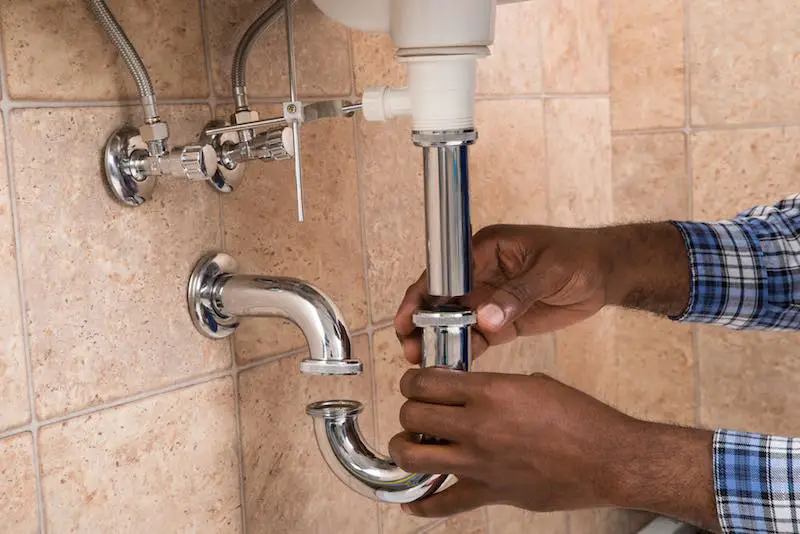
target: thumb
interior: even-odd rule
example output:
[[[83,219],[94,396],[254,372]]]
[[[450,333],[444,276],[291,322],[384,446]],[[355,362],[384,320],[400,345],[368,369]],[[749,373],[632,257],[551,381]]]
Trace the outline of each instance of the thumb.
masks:
[[[499,286],[485,303],[478,307],[478,326],[482,329],[489,332],[498,332],[516,320],[530,310],[537,301],[547,296],[548,289],[554,284],[548,269],[532,269],[521,276],[508,281]]]
[[[487,504],[485,488],[478,482],[471,480],[459,480],[456,484],[445,490],[419,501],[402,505],[404,511],[412,515],[430,518],[445,517],[475,509]]]

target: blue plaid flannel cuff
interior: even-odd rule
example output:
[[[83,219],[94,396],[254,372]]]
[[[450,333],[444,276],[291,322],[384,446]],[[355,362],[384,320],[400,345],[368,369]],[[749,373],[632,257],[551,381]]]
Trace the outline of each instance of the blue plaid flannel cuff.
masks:
[[[714,439],[714,480],[718,515],[724,534],[763,534],[796,533],[800,520],[800,439],[795,439],[723,430],[718,430]]]
[[[689,305],[682,315],[672,318],[678,321],[700,323],[711,323],[738,329],[755,328],[764,314],[768,295],[767,278],[759,239],[743,221],[725,221],[716,223],[673,222],[683,236],[690,263],[691,281]]]

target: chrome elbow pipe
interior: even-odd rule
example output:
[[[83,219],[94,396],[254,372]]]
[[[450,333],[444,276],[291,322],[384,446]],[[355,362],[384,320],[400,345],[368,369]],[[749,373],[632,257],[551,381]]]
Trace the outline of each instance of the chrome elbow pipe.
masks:
[[[364,440],[358,424],[358,418],[363,409],[363,405],[357,401],[343,400],[315,402],[307,407],[307,414],[314,418],[314,431],[320,450],[327,465],[342,482],[352,490],[365,497],[382,502],[399,504],[413,502],[430,495],[449,485],[456,480],[451,475],[407,473],[396,465],[392,460],[374,451]]]
[[[447,488],[456,481],[456,477],[448,474],[416,474],[406,472],[390,459],[374,451],[364,440],[358,424],[358,417],[364,408],[360,402],[345,400],[333,400],[308,404],[306,411],[314,420],[315,435],[321,452],[328,466],[343,483],[361,495],[381,502],[401,504],[413,502]],[[414,317],[415,324],[423,331],[423,367],[446,367],[454,370],[469,371],[471,362],[471,327],[477,322],[474,312],[456,307],[442,307],[432,311],[418,311]],[[436,439],[419,436],[421,440]]]
[[[317,375],[348,375],[361,374],[363,367],[360,361],[350,359],[350,337],[343,318],[337,307],[324,293],[307,283],[291,278],[239,275],[237,262],[227,254],[215,253],[203,258],[196,266],[190,278],[188,289],[188,301],[190,314],[197,329],[206,336],[215,339],[222,339],[234,333],[242,317],[280,317],[293,323],[303,332],[309,347],[309,358],[301,363],[301,371],[306,374]]]

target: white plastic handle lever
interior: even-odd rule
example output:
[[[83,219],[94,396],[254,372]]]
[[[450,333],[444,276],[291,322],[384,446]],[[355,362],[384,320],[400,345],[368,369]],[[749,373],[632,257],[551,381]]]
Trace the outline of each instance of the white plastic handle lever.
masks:
[[[288,120],[291,115],[292,120],[287,122],[291,125],[293,144],[295,178],[297,194],[298,222],[304,222],[304,210],[302,176],[302,165],[300,131],[303,110],[302,105],[298,100],[293,20],[293,0],[283,0],[284,4],[287,42],[289,83],[290,83],[290,102],[284,105],[284,115]]]

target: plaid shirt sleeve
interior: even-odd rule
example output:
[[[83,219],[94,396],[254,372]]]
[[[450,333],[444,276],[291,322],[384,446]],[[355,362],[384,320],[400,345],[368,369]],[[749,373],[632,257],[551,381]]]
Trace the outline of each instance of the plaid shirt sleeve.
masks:
[[[800,195],[794,195],[773,206],[759,206],[731,220],[714,223],[674,222],[682,233],[690,259],[691,279],[690,301],[686,311],[675,320],[722,325],[736,329],[783,330],[800,330]],[[718,430],[714,439],[714,476],[718,517],[725,534],[758,534],[800,533],[800,439]]]
[[[714,439],[714,475],[718,516],[724,534],[779,534],[800,532],[800,439],[718,430]]]
[[[789,197],[774,206],[759,206],[731,220],[713,223],[681,222],[674,223],[683,236],[689,256],[691,272],[690,304],[682,315],[674,318],[679,321],[722,325],[733,329],[786,330],[800,330],[800,194]]]

